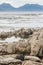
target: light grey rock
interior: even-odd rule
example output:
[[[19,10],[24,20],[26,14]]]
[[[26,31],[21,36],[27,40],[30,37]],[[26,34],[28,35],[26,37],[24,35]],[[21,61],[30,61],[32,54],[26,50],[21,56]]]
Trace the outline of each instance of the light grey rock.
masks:
[[[40,61],[40,58],[33,56],[25,56],[24,59],[25,60],[37,61]]]
[[[15,57],[8,55],[10,56],[5,55],[7,56],[0,56],[0,64],[5,64],[14,63],[18,64],[19,62],[19,64],[23,62],[22,61],[14,58]]]

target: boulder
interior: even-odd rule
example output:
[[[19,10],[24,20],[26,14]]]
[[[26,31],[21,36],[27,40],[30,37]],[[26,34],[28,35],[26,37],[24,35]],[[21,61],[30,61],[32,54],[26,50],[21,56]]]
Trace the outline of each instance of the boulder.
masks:
[[[31,43],[31,54],[30,55],[38,56],[36,55],[41,56],[43,55],[43,37],[42,30],[37,30],[39,31],[35,31],[32,36],[30,40],[29,41],[30,45]]]
[[[15,31],[15,36],[17,37],[18,36],[22,38],[29,38],[29,36],[33,34],[33,30],[29,29],[26,29],[22,28],[22,29]]]
[[[33,55],[38,56],[36,55],[40,56],[38,55],[42,56],[43,54],[43,40],[36,40],[32,43],[34,44],[31,44],[31,55]]]
[[[5,39],[5,38],[13,36],[15,32],[14,31],[10,31],[8,32],[0,32],[0,37],[1,39]]]
[[[25,55],[24,60],[28,60],[40,62],[41,61],[40,58],[33,56],[26,56]]]
[[[30,54],[31,49],[30,44],[28,40],[19,40],[21,41],[17,42],[16,47],[16,53],[28,54]]]
[[[15,43],[9,43],[6,48],[6,52],[10,54],[11,54],[15,53],[16,49],[15,48]],[[14,49],[14,50],[13,51],[13,49]]]
[[[10,43],[4,42],[0,42],[0,54],[11,54],[18,53],[21,54],[19,53],[26,54],[30,54],[31,49],[30,48],[30,44],[28,40],[21,40],[16,43]]]
[[[5,57],[1,56],[0,57],[0,64],[6,65],[4,64],[10,64],[11,63],[16,65],[17,64],[21,64],[23,62],[21,60],[15,59],[12,57],[7,57],[3,56]]]
[[[0,55],[0,57],[8,58],[11,57],[15,59],[24,60],[24,55],[22,54],[7,54],[5,55]]]
[[[22,60],[18,59],[19,57],[20,59],[20,55],[16,54],[11,54],[13,55],[9,54],[11,55],[0,55],[0,65],[12,65],[10,64],[15,65],[21,65],[22,64]]]
[[[14,45],[15,47],[15,43],[10,43],[4,42],[0,42],[0,54],[11,54],[15,53],[15,50],[16,52]],[[13,51],[13,49],[14,49],[14,50]]]

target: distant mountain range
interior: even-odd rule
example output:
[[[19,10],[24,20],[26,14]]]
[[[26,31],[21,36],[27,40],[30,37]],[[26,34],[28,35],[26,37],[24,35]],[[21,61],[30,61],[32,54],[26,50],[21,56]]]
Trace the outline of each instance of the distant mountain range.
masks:
[[[4,3],[2,4],[0,4],[0,11],[43,11],[43,6],[42,5],[34,4],[25,4],[25,5],[18,8],[16,8],[10,5],[11,4]]]

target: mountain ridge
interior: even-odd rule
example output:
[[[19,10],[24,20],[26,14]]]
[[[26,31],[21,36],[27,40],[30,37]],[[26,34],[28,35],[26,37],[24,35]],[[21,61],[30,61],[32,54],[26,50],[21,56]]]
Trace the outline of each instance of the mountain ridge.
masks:
[[[2,3],[4,4],[0,4],[0,11],[43,11],[43,5],[35,4],[26,4],[18,8],[14,7],[11,5],[7,3]]]

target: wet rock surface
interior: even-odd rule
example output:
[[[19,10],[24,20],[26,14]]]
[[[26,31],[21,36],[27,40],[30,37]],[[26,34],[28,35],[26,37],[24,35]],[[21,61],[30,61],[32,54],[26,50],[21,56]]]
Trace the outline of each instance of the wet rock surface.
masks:
[[[22,29],[11,32],[8,32],[4,33],[6,32],[0,33],[0,39],[4,39],[12,36],[19,37],[22,39],[16,42],[10,42],[12,43],[8,42],[10,43],[6,42],[0,42],[0,65],[43,65],[43,28],[35,29],[26,29],[22,28]]]

